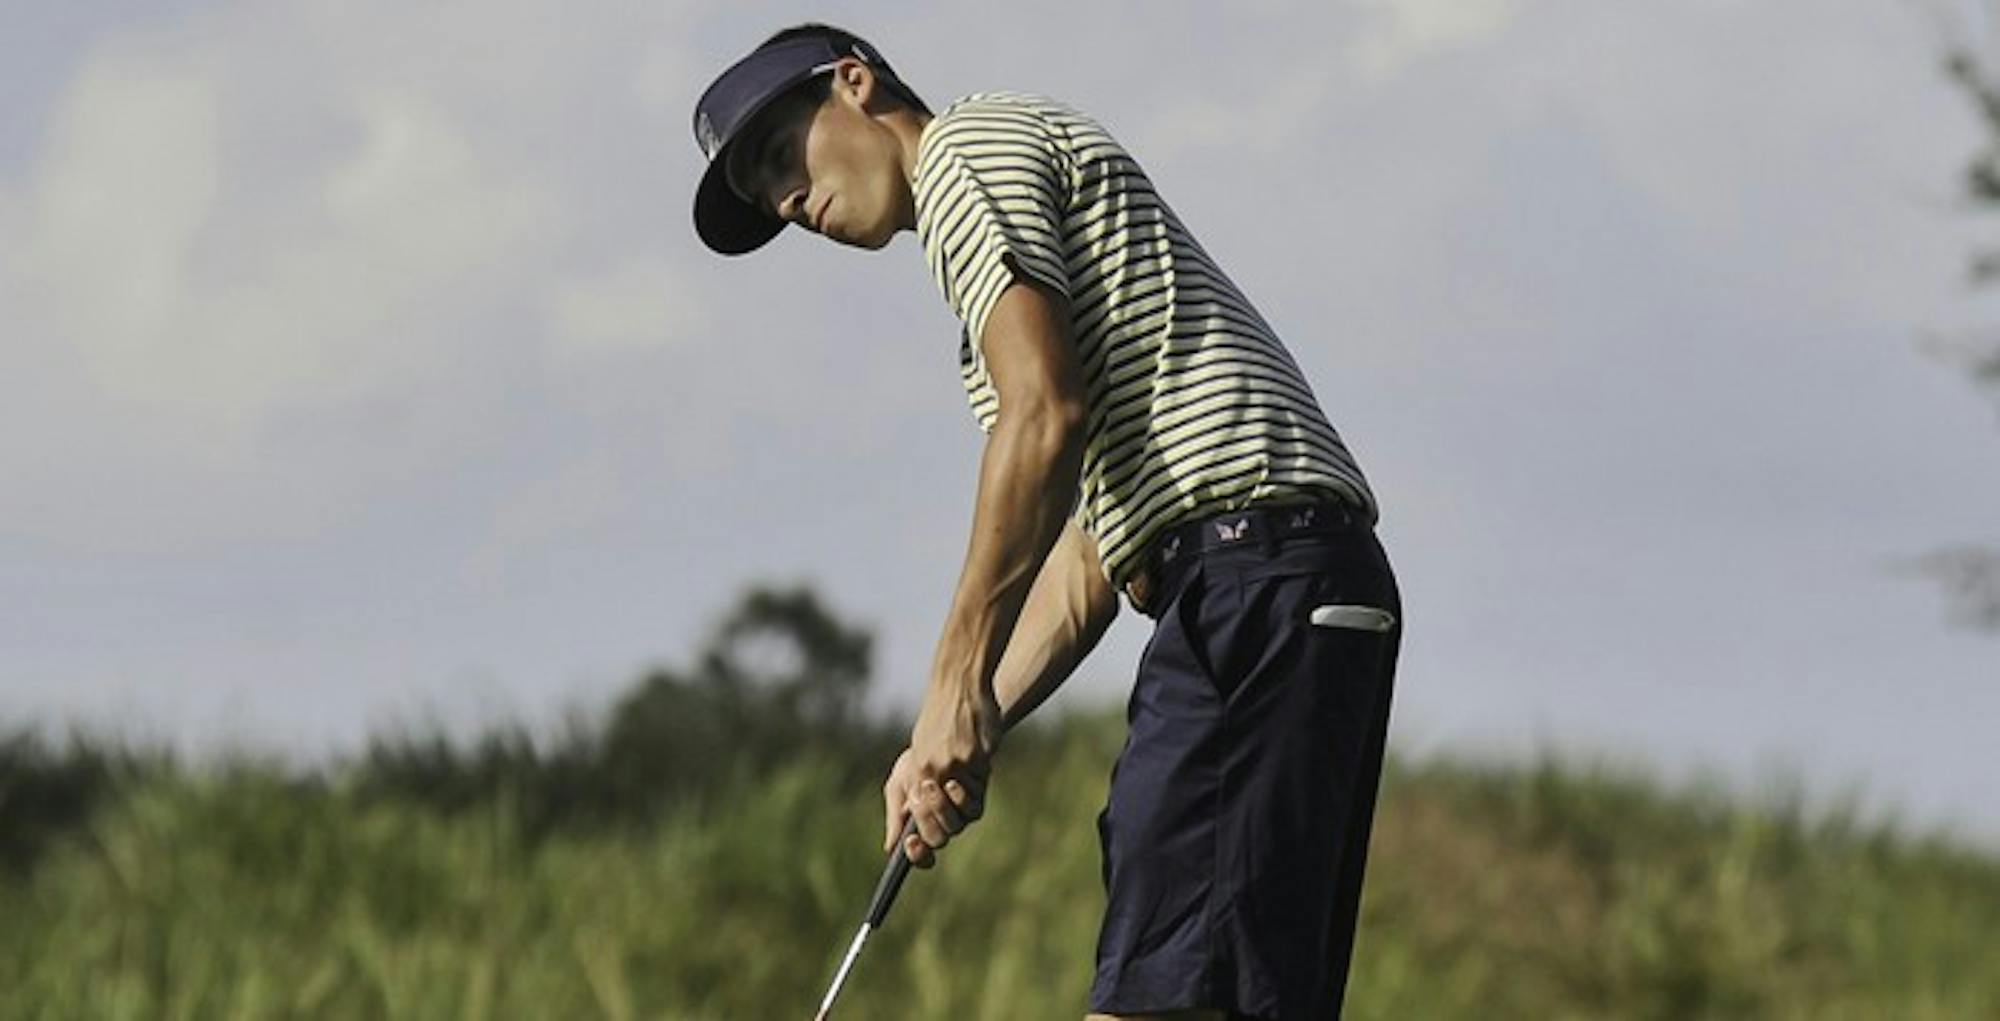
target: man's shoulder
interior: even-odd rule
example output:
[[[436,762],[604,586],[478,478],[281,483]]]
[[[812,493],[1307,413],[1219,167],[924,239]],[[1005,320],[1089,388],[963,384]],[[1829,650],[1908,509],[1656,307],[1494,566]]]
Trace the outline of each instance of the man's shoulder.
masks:
[[[1009,124],[1025,129],[1062,129],[1085,117],[1077,109],[1061,101],[1041,94],[1013,91],[988,91],[969,94],[952,101],[935,117],[935,131],[940,134],[948,134],[967,127],[989,130],[1004,130]]]
[[[1047,95],[1015,90],[989,90],[964,95],[952,101],[939,116],[948,117],[958,114],[988,110],[1070,110],[1068,104]]]
[[[924,128],[917,157],[921,168],[939,163],[1006,153],[1017,159],[1032,153],[1063,169],[1071,166],[1082,150],[1098,148],[1110,142],[1109,136],[1095,120],[1066,103],[1044,95],[1013,91],[992,91],[969,94],[953,101]]]
[[[997,158],[1017,160],[1028,153],[1063,164],[1069,145],[1069,109],[1049,98],[1028,93],[995,91],[974,93],[952,101],[925,126],[920,139],[918,154],[918,203],[921,208],[939,180],[964,180],[936,171],[945,165],[960,168],[984,166]]]

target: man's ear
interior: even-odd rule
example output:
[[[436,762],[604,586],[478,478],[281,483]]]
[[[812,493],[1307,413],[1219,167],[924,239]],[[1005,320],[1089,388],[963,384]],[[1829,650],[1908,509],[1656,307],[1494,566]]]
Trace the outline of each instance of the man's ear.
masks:
[[[855,57],[844,57],[838,61],[832,71],[835,89],[852,98],[856,106],[867,112],[879,112],[880,105],[886,97],[886,90],[880,88],[880,80],[873,68]]]

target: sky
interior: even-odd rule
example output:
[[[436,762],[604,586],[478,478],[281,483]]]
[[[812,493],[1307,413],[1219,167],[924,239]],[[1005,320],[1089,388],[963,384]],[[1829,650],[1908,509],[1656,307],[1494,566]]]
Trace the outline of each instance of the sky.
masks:
[[[1763,790],[1788,785],[2000,846],[1991,734],[2000,722],[2000,637],[1953,628],[1938,590],[1896,566],[1939,546],[2000,542],[2000,422],[1995,403],[1920,341],[2000,319],[2000,302],[1967,286],[1965,259],[1991,230],[1957,192],[1981,129],[1937,59],[1951,23],[1901,0],[1346,0],[1342,2],[1016,4],[997,22],[986,4],[332,1],[7,3],[0,79],[0,726],[108,731],[203,752],[227,747],[323,760],[385,727],[434,722],[456,731],[598,710],[651,665],[681,663],[745,585],[808,583],[877,636],[880,707],[912,706],[963,555],[981,441],[956,380],[957,328],[908,235],[871,254],[793,233],[745,260],[710,256],[688,225],[701,162],[687,124],[708,78],[779,26],[826,19],[868,36],[934,106],[982,89],[1038,91],[1086,110],[1129,146],[1188,225],[1285,338],[1378,492],[1409,615],[1392,740],[1409,754],[1568,755]],[[1147,625],[1128,612],[1054,704],[1100,706],[1123,698]]]

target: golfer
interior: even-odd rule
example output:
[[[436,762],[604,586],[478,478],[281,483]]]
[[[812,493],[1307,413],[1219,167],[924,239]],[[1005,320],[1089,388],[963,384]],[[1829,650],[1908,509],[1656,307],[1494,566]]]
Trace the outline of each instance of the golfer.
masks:
[[[693,206],[696,232],[715,252],[754,251],[790,224],[846,245],[873,250],[914,229],[930,276],[964,326],[957,350],[962,381],[985,440],[967,552],[912,735],[885,782],[885,849],[915,817],[905,853],[921,866],[980,815],[994,753],[1007,729],[1049,696],[1106,631],[1123,597],[1155,623],[1130,696],[1129,729],[1099,822],[1107,894],[1090,1003],[1093,1018],[1337,1018],[1345,985],[1386,731],[1401,612],[1394,577],[1372,530],[1378,510],[1369,486],[1274,329],[1201,247],[1123,146],[1088,116],[1046,97],[1001,92],[971,95],[934,112],[867,41],[826,25],[783,30],[719,76],[699,100],[693,127],[708,164]],[[1304,342],[1337,343],[1339,329],[1313,324]]]

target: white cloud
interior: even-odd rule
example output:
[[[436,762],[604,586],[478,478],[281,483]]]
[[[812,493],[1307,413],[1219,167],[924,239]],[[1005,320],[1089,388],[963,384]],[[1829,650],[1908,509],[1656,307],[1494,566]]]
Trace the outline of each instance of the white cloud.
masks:
[[[212,82],[185,71],[114,58],[93,61],[82,71],[59,110],[30,199],[19,267],[97,383],[108,394],[123,398],[155,388],[180,354],[170,342],[174,324],[185,316],[188,261],[199,233],[211,220],[218,190],[216,94]]]
[[[569,279],[553,289],[548,306],[549,334],[559,352],[587,357],[664,349],[708,329],[708,315],[702,296],[664,256],[653,254],[635,258],[599,275]]]
[[[616,154],[572,151],[572,140],[600,143],[606,132],[577,132],[578,112],[631,121],[685,72],[681,5],[636,4],[593,10],[596,27],[623,22],[627,31],[565,35],[561,15],[540,4],[449,4],[414,16],[395,3],[217,7],[172,26],[110,34],[94,46],[63,88],[19,181],[0,181],[2,366],[19,391],[1,412],[0,471],[16,483],[5,501],[10,522],[30,534],[82,545],[121,535],[144,547],[272,529],[318,529],[363,505],[387,478],[415,478],[500,429],[499,377],[468,370],[537,346],[536,332],[557,327],[556,345],[633,346],[694,324],[692,296],[646,295],[649,285],[673,282],[664,258],[584,281],[565,266],[612,231],[652,231],[651,223],[582,224]],[[327,433],[353,417],[435,431],[371,449]],[[60,453],[37,441],[52,419],[65,423]]]
[[[1165,91],[1166,104],[1130,138],[1149,159],[1164,162],[1190,150],[1219,148],[1266,157],[1288,154],[1301,158],[1324,137],[1326,114],[1342,90],[1384,85],[1418,62],[1437,55],[1480,45],[1498,37],[1518,19],[1516,0],[1353,0],[1345,4],[1260,9],[1261,17],[1281,19],[1295,27],[1292,38],[1237,74],[1188,78],[1197,92],[1183,99]],[[1319,39],[1345,40],[1331,60]]]
[[[1390,78],[1417,61],[1440,52],[1471,46],[1492,39],[1506,29],[1517,14],[1515,0],[1356,0],[1363,13],[1369,15],[1349,54],[1363,81],[1379,81]]]
[[[1206,94],[1160,113],[1133,140],[1145,159],[1163,162],[1189,150],[1222,147],[1268,156],[1294,147],[1302,135],[1311,132],[1319,111],[1342,79],[1339,67],[1319,59],[1306,59],[1275,76],[1275,83],[1259,87],[1254,98],[1241,96],[1221,98]]]
[[[452,115],[421,96],[347,87],[347,82],[266,82],[206,59],[144,57],[125,47],[93,59],[69,89],[36,169],[21,262],[59,336],[40,338],[81,352],[95,393],[194,414],[223,415],[242,425],[309,388],[318,396],[406,370],[406,344],[385,340],[385,329],[415,313],[467,302],[446,285],[473,273],[500,275],[558,223],[561,199],[533,182],[512,180],[482,162]],[[352,126],[350,142],[278,179],[259,176],[237,146],[258,128],[244,107],[222,98],[243,89],[282,89],[300,110]],[[231,203],[217,207],[226,179]]]
[[[235,281],[209,280],[194,327],[217,362],[209,375],[230,374],[239,389],[231,397],[267,411],[297,401],[316,403],[363,397],[441,373],[480,342],[449,326],[480,314],[482,305],[531,282],[548,264],[546,244],[566,231],[569,199],[550,184],[509,173],[482,159],[460,119],[423,96],[370,90],[342,99],[339,111],[359,129],[353,148],[296,185],[302,205],[237,225],[255,260],[237,260]]]

